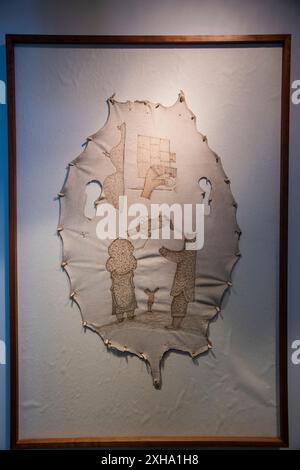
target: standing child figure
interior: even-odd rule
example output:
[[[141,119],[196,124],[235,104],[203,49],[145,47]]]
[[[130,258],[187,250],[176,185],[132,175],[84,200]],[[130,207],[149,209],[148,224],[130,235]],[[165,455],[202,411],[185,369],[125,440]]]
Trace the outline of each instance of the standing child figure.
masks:
[[[155,299],[155,294],[159,289],[157,286],[153,291],[148,288],[147,287],[144,291],[148,296],[147,307],[147,311],[148,313],[152,313],[152,307],[154,303]]]
[[[124,314],[126,313],[128,319],[132,320],[134,317],[134,313],[137,306],[135,291],[135,287],[133,281],[134,271],[137,266],[137,261],[133,254],[134,248],[130,241],[123,239],[115,239],[110,245],[108,249],[109,256],[110,256],[106,263],[106,269],[110,272],[112,283],[111,289],[112,297],[112,314],[116,315],[118,323],[124,321]]]

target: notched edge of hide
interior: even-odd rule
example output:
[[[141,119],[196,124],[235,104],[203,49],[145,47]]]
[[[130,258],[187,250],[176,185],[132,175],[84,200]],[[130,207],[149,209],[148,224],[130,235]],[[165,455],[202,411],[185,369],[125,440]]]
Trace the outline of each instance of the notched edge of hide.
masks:
[[[167,353],[176,352],[184,353],[190,356],[193,361],[202,354],[212,349],[212,344],[208,337],[206,338],[207,344],[198,348],[194,351],[188,348],[181,348],[174,346],[163,345],[160,352],[156,351],[156,354],[151,355],[148,351],[140,352],[131,347],[131,348],[126,345],[123,345],[110,339],[103,333],[92,325],[87,323],[86,328],[94,332],[96,332],[101,339],[108,350],[114,350],[123,353],[130,354],[137,357],[145,362],[147,367],[149,367],[152,378],[152,382],[155,389],[159,390],[162,386],[162,376],[161,369]],[[210,324],[208,320],[206,324]]]

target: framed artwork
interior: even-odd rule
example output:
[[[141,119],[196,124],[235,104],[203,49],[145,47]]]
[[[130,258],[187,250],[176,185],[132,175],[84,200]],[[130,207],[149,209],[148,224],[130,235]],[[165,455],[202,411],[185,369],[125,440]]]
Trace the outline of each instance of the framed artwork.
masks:
[[[288,446],[287,367],[287,265],[290,35],[210,36],[62,36],[7,35],[9,154],[11,369],[11,444],[13,448],[124,446]]]

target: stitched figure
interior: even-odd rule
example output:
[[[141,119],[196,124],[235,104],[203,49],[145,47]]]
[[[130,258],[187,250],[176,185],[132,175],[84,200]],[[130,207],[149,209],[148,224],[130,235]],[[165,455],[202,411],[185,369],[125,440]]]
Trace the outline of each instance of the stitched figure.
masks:
[[[106,263],[106,269],[110,272],[112,283],[111,289],[112,297],[112,314],[116,315],[118,323],[124,320],[124,314],[127,313],[127,318],[131,320],[134,318],[134,312],[137,307],[135,292],[135,287],[133,281],[134,271],[137,266],[137,261],[133,254],[134,248],[130,241],[123,239],[115,239],[110,245],[108,249],[109,256],[110,256]]]
[[[153,291],[149,289],[148,288],[143,291],[148,295],[147,308],[147,312],[152,313],[152,307],[155,300],[155,294],[159,289],[157,286]]]
[[[159,251],[161,255],[168,260],[176,263],[177,267],[170,295],[174,297],[171,304],[171,309],[172,323],[165,328],[173,329],[177,329],[181,326],[183,319],[186,315],[189,302],[193,302],[195,293],[195,278],[196,260],[197,250],[188,250],[184,249],[179,251],[175,251],[162,247]]]

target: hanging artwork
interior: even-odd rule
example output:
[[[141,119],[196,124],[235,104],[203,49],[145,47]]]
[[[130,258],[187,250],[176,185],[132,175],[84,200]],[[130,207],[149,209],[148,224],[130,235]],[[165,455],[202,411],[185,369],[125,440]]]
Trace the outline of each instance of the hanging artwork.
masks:
[[[66,36],[8,35],[6,39],[9,141],[10,304],[11,448],[146,446],[270,446],[278,448],[288,446],[287,339],[288,180],[291,35],[187,36]]]
[[[63,241],[63,255],[62,266],[68,275],[71,287],[70,296],[79,306],[84,327],[98,333],[108,348],[135,354],[150,365],[154,386],[161,387],[160,363],[163,356],[169,350],[183,351],[195,357],[212,347],[209,337],[209,322],[220,312],[223,295],[231,286],[231,272],[239,257],[239,239],[241,232],[236,219],[237,205],[230,190],[230,181],[223,169],[220,158],[210,148],[206,137],[197,131],[195,114],[187,107],[185,95],[181,91],[175,104],[169,107],[147,101],[118,102],[114,96],[108,99],[109,117],[104,127],[88,138],[84,151],[69,164],[68,175],[59,195],[61,207],[58,231]],[[203,241],[199,243],[199,229],[200,225]],[[183,224],[189,220],[188,230]]]

